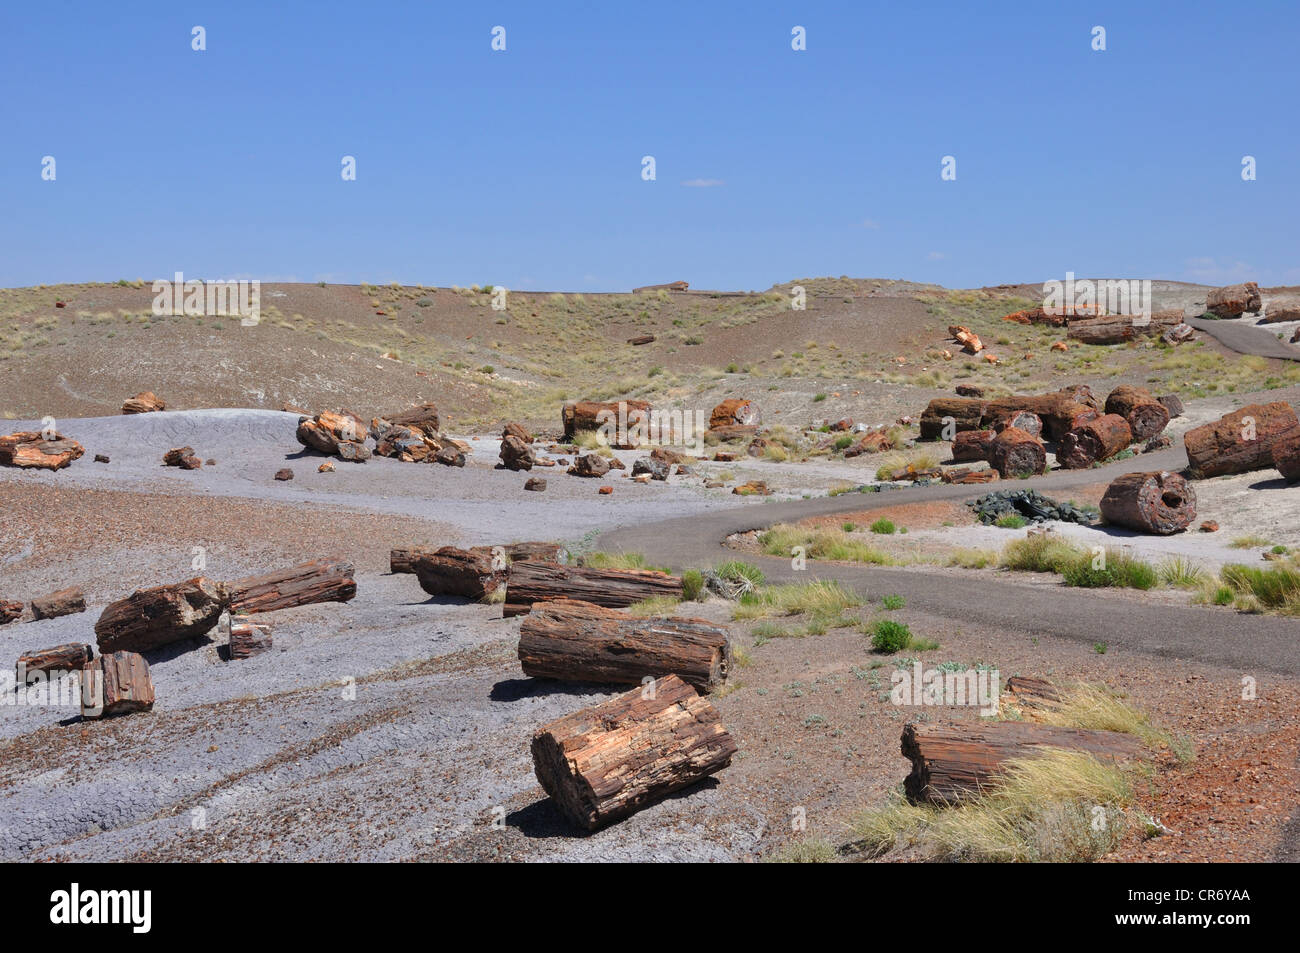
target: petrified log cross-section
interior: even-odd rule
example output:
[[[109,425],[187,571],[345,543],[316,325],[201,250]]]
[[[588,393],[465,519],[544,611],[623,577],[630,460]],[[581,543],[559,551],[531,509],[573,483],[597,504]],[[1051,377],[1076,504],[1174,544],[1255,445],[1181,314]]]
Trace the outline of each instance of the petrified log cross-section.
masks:
[[[518,654],[525,675],[562,680],[638,684],[646,678],[675,674],[704,693],[714,690],[727,679],[730,663],[730,649],[727,629],[698,618],[636,618],[619,611],[575,600],[558,600],[537,604],[521,625]]]
[[[912,770],[903,783],[909,799],[941,805],[976,797],[1001,774],[1008,760],[1038,757],[1051,749],[1064,749],[1089,753],[1103,760],[1132,758],[1140,755],[1142,748],[1136,737],[1115,732],[1085,730],[1022,722],[994,722],[964,725],[907,724],[902,732],[901,751],[912,763]]]
[[[1191,485],[1179,474],[1162,471],[1124,474],[1108,486],[1100,504],[1101,515],[1109,523],[1160,535],[1169,535],[1186,529],[1196,516],[1196,495]]]
[[[579,826],[591,831],[623,818],[728,766],[737,748],[712,705],[681,678],[668,675],[644,687],[550,723],[534,734],[531,747],[537,780],[563,814]]]
[[[682,597],[682,583],[680,578],[656,571],[599,569],[585,567],[567,566],[528,560],[513,565],[509,576],[504,613],[507,617],[526,613],[533,603],[558,599],[575,599],[610,608],[623,608],[655,596]]]
[[[1133,439],[1131,428],[1123,416],[1116,414],[1106,414],[1075,428],[1064,435],[1058,448],[1057,461],[1062,467],[1070,469],[1086,469],[1113,456],[1128,447]]]

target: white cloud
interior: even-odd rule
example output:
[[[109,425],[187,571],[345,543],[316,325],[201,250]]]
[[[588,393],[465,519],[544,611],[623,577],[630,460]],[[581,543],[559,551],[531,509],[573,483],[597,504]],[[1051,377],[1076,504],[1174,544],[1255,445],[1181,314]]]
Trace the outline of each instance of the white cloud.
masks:
[[[931,251],[927,256],[929,260],[942,260],[946,258],[946,255],[944,253],[936,251]]]
[[[706,188],[719,187],[725,185],[725,181],[719,179],[699,178],[684,180],[680,185],[693,188]]]
[[[863,219],[858,225],[863,228],[873,230],[879,229],[881,227],[879,222],[872,219]]]

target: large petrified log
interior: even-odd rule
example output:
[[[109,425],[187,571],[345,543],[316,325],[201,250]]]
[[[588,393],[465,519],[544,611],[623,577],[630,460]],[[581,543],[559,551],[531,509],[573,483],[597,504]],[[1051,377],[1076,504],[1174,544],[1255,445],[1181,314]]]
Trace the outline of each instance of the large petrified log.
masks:
[[[536,462],[532,447],[516,435],[506,435],[501,441],[499,455],[502,465],[507,469],[515,471],[532,469]]]
[[[1300,481],[1300,435],[1274,441],[1271,453],[1273,464],[1288,482],[1295,482]]]
[[[58,645],[47,649],[29,650],[20,655],[16,663],[16,682],[20,685],[26,684],[28,675],[37,672],[64,671],[78,671],[86,667],[93,657],[93,651],[89,645],[84,643],[75,642]]]
[[[1270,301],[1265,309],[1264,317],[1258,323],[1272,323],[1296,321],[1300,321],[1300,300],[1292,299]]]
[[[980,398],[937,398],[930,401],[920,417],[920,439],[925,440],[951,439],[952,434],[964,431],[982,429],[989,402]],[[950,432],[944,432],[950,422],[952,428]]]
[[[421,553],[412,559],[411,564],[422,589],[431,595],[454,596],[478,600],[486,597],[504,585],[509,575],[509,564],[503,552],[494,554],[491,547],[480,547],[468,550],[445,546],[432,553]]]
[[[955,341],[960,344],[967,353],[975,354],[983,350],[984,346],[977,334],[964,326],[949,326],[948,331]]]
[[[361,463],[370,457],[370,451],[365,445],[367,430],[365,423],[354,414],[344,411],[334,412],[325,412],[300,420],[296,433],[297,440],[303,445],[327,454],[336,455],[341,459]]]
[[[221,584],[203,577],[197,577],[186,581],[140,590],[107,606],[94,626],[100,651],[104,654],[118,651],[141,652],[205,633],[215,625],[226,603],[226,590]]]
[[[122,406],[121,413],[127,415],[163,411],[166,407],[166,403],[151,391],[146,391],[126,400]]]
[[[83,682],[82,716],[86,718],[98,718],[151,710],[155,701],[154,689],[146,660],[136,652],[119,651],[105,654],[88,665],[82,674]]]
[[[1148,319],[1140,315],[1112,315],[1070,321],[1067,336],[1083,343],[1098,345],[1118,344],[1144,337],[1158,337],[1168,330],[1183,323],[1183,310],[1167,310],[1152,313]]]
[[[711,414],[709,425],[710,429],[731,425],[754,426],[761,424],[761,413],[757,404],[750,400],[734,398],[729,398],[714,407]]]
[[[347,602],[355,596],[357,590],[352,563],[341,560],[329,558],[310,561],[285,568],[225,583],[231,613],[252,614],[323,602]]]
[[[988,443],[988,461],[1003,479],[1043,473],[1046,467],[1046,452],[1042,443],[1037,437],[1013,427],[1008,427]]]
[[[989,443],[993,440],[996,435],[992,430],[970,430],[958,432],[954,437],[952,452],[952,460],[960,462],[987,460]]]
[[[612,438],[608,444],[615,449],[636,449],[640,443],[634,430],[638,428],[638,421],[644,421],[647,428],[651,407],[650,403],[644,400],[630,399],[621,401],[602,402],[592,401],[574,401],[563,404],[562,419],[565,440],[572,440],[579,431],[602,431]]]
[[[1146,389],[1128,385],[1121,385],[1113,389],[1106,399],[1105,410],[1106,414],[1118,414],[1127,421],[1132,431],[1134,440],[1146,440],[1162,432],[1170,420],[1169,409]]]
[[[1132,430],[1124,417],[1117,414],[1106,414],[1071,430],[1061,439],[1057,454],[1057,461],[1062,467],[1070,469],[1086,469],[1113,456],[1128,447],[1133,441]]]
[[[1054,392],[1045,394],[1012,396],[989,401],[983,417],[984,426],[990,426],[995,422],[1016,413],[1027,411],[1037,415],[1042,421],[1042,436],[1047,439],[1056,440],[1079,424],[1095,415],[1095,411],[1086,404],[1075,401],[1068,392]]]
[[[675,674],[704,693],[719,687],[727,678],[730,665],[730,649],[727,629],[701,619],[668,617],[636,618],[615,610],[580,601],[563,599],[538,604],[521,624],[518,656],[526,676],[574,681],[640,684],[646,678]]]
[[[1209,292],[1206,301],[1206,310],[1220,318],[1235,318],[1247,312],[1258,314],[1261,309],[1261,296],[1258,284],[1252,281],[1218,288]]]
[[[1224,416],[1217,421],[1191,429],[1183,436],[1189,462],[1189,474],[1195,478],[1204,478],[1273,467],[1272,447],[1277,442],[1300,435],[1300,422],[1289,403],[1279,401],[1266,404],[1251,404]]]
[[[1113,481],[1108,487],[1100,503],[1101,515],[1109,523],[1160,535],[1168,535],[1185,530],[1196,516],[1196,497],[1192,486],[1180,475],[1166,471],[1125,474]]]
[[[48,438],[40,432],[23,431],[0,437],[0,465],[53,470],[64,468],[84,454],[84,448],[76,441],[52,432]]]
[[[83,591],[77,587],[69,587],[31,600],[31,609],[36,620],[53,618],[82,612],[87,609]]]
[[[618,697],[551,722],[534,734],[531,746],[535,773],[540,784],[565,816],[583,829],[594,830],[627,816],[728,766],[737,748],[712,705],[681,678],[670,675]]]
[[[526,613],[534,603],[562,599],[580,600],[609,608],[623,608],[655,596],[682,597],[682,579],[661,572],[645,570],[620,570],[560,565],[529,560],[513,565],[509,576],[504,613],[507,617]]]
[[[1050,749],[1065,749],[1087,753],[1107,761],[1139,756],[1143,748],[1135,737],[1115,732],[1074,729],[1026,722],[1004,721],[949,726],[925,723],[904,725],[901,742],[902,753],[913,762],[911,772],[904,781],[905,791],[910,800],[942,805],[976,797],[1001,773],[1007,760],[1039,757]]]
[[[501,549],[509,562],[531,559],[557,563],[567,563],[569,558],[568,550],[559,543],[536,541],[524,541],[497,546],[471,547],[475,551],[481,550],[490,553],[496,549]],[[400,548],[393,548],[390,552],[390,573],[415,573],[414,560],[416,556],[436,553],[439,547],[434,546],[426,547],[411,546]]]

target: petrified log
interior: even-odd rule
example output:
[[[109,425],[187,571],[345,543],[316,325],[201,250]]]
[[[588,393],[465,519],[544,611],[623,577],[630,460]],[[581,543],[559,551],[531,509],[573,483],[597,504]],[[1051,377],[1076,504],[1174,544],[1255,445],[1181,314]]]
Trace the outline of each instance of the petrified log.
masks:
[[[226,604],[226,590],[221,584],[203,577],[197,577],[186,581],[140,590],[107,606],[94,626],[100,651],[105,654],[118,651],[143,652],[177,641],[203,634],[214,626]]]
[[[165,410],[167,404],[152,392],[145,391],[125,401],[120,412],[125,415],[153,412],[159,412]]]
[[[344,411],[319,413],[313,417],[300,420],[296,433],[296,439],[303,445],[323,453],[336,455],[341,459],[357,462],[362,462],[370,457],[370,452],[364,443],[367,432],[365,423],[354,414]]]
[[[1065,702],[1056,686],[1046,680],[1030,676],[1013,676],[1007,679],[999,695],[999,706],[1001,710],[1014,709],[1022,720],[1037,721],[1044,715],[1060,711]]]
[[[274,646],[270,626],[253,623],[245,619],[231,621],[228,645],[228,659],[232,661],[246,659],[269,650]]]
[[[0,626],[14,621],[22,615],[24,608],[24,604],[20,601],[0,600]]]
[[[201,461],[195,456],[193,448],[189,446],[169,449],[162,457],[163,465],[178,467],[189,470],[199,469],[202,465]]]
[[[757,404],[750,400],[729,398],[714,407],[711,414],[709,425],[710,429],[732,425],[755,426],[761,424],[761,413]]]
[[[42,433],[23,431],[0,437],[0,465],[55,470],[65,467],[84,454],[84,449],[77,441],[66,438],[57,433],[52,433],[48,439]]]
[[[1096,396],[1088,384],[1074,384],[1062,388],[1060,393],[1067,396],[1076,403],[1081,404],[1093,410],[1101,411],[1103,404]]]
[[[521,623],[518,655],[524,672],[527,676],[575,681],[639,684],[648,676],[657,677],[674,674],[704,693],[717,688],[727,679],[730,665],[730,649],[727,629],[697,618],[635,618],[615,610],[580,601],[563,599],[538,604]]]
[[[1185,410],[1183,402],[1179,396],[1175,395],[1164,395],[1156,398],[1167,410],[1171,419],[1175,417],[1182,416]]]
[[[433,403],[426,402],[399,413],[385,417],[391,425],[404,426],[421,432],[426,436],[433,438],[438,438],[440,422],[438,410]]]
[[[1037,437],[1042,433],[1042,420],[1037,414],[1024,410],[1018,410],[994,422],[993,430],[999,433],[1009,427],[1014,427]]]
[[[155,701],[154,689],[146,660],[136,652],[118,651],[105,654],[88,665],[83,672],[82,716],[86,718],[98,718],[151,710]]]
[[[678,578],[658,571],[601,569],[555,564],[529,560],[515,564],[511,570],[507,587],[504,615],[508,617],[526,613],[533,603],[562,599],[578,600],[609,608],[623,608],[654,596],[669,596],[680,599],[682,594],[682,581]]]
[[[1095,416],[1095,411],[1086,404],[1074,400],[1070,394],[1065,392],[1055,392],[1039,395],[1022,395],[996,399],[988,402],[982,421],[982,426],[987,428],[997,421],[1013,414],[1026,411],[1036,414],[1042,422],[1041,435],[1046,439],[1056,440],[1083,421]]]
[[[575,401],[564,404],[562,410],[562,420],[565,439],[570,440],[580,431],[602,431],[611,437],[609,444],[616,449],[636,449],[639,445],[636,430],[648,425],[651,404],[643,400],[630,399],[610,402]]]
[[[443,445],[439,440],[428,436],[418,429],[403,425],[396,425],[381,421],[375,421],[379,425],[371,430],[377,442],[373,452],[379,456],[396,459],[403,462],[432,462],[436,454],[443,449]]]
[[[949,439],[949,435],[945,434],[945,429],[951,417],[951,433],[983,429],[983,421],[989,405],[989,401],[967,398],[937,398],[930,401],[920,417],[920,439],[925,440]]]
[[[251,614],[323,602],[347,602],[355,596],[357,587],[353,575],[353,565],[349,562],[328,558],[308,562],[225,583],[229,598],[229,606],[232,613]]]
[[[1274,443],[1300,435],[1300,422],[1289,403],[1279,401],[1266,404],[1252,404],[1224,416],[1217,421],[1189,430],[1183,437],[1189,461],[1189,473],[1196,479],[1273,467],[1272,450]]]
[[[1216,288],[1207,294],[1206,310],[1220,318],[1235,318],[1247,312],[1258,314],[1261,308],[1261,296],[1258,284],[1253,281]]]
[[[911,772],[903,783],[909,800],[942,805],[977,797],[1001,773],[1007,760],[1039,757],[1052,748],[1084,752],[1104,760],[1127,759],[1141,755],[1141,745],[1134,736],[1108,731],[1082,730],[1027,722],[1005,721],[946,726],[926,723],[904,725],[901,742],[902,754],[913,762]]]
[[[510,422],[504,425],[503,429],[502,438],[513,436],[527,444],[533,443],[535,438],[528,430],[518,423]]]
[[[984,395],[984,389],[978,385],[972,384],[958,384],[955,389],[956,395],[971,398],[982,398]]]
[[[1062,467],[1072,469],[1086,469],[1113,456],[1128,447],[1133,441],[1132,430],[1124,417],[1117,414],[1107,414],[1087,422],[1070,431],[1061,439],[1057,454],[1057,461]]]
[[[610,462],[596,453],[582,455],[576,458],[573,465],[566,472],[572,475],[583,477],[601,477],[608,473],[610,466]]]
[[[971,354],[976,354],[985,347],[978,336],[969,329],[963,326],[950,326],[947,331],[957,342],[963,346],[963,350]]]
[[[961,462],[981,460],[987,460],[989,444],[997,434],[990,430],[969,430],[957,433],[953,439],[952,460]]]
[[[31,608],[35,619],[48,619],[82,612],[87,610],[83,591],[77,587],[69,587],[31,600]]]
[[[563,545],[554,542],[534,541],[525,541],[495,546],[470,547],[471,551],[491,553],[497,549],[501,550],[509,563],[525,560],[533,560],[566,564],[569,560],[569,553]],[[414,560],[417,556],[436,553],[439,547],[429,547],[409,546],[390,550],[390,573],[415,573]]]
[[[1273,464],[1288,482],[1295,482],[1300,481],[1300,435],[1274,441],[1271,453]]]
[[[453,596],[481,600],[504,585],[509,575],[509,564],[503,552],[494,555],[489,546],[467,550],[445,545],[432,553],[421,553],[412,559],[411,564],[422,589],[430,595]]]
[[[706,440],[710,443],[725,442],[733,440],[751,438],[756,437],[758,430],[758,425],[751,425],[731,424],[712,428],[706,432]]]
[[[1127,385],[1120,385],[1110,392],[1106,400],[1105,409],[1106,414],[1117,414],[1125,418],[1131,428],[1134,440],[1146,440],[1162,432],[1169,422],[1170,416],[1169,410],[1146,389]]]
[[[534,455],[531,446],[520,438],[514,435],[506,435],[501,441],[499,455],[502,465],[507,469],[516,471],[523,470],[531,470],[535,463]]]
[[[1185,530],[1196,516],[1196,496],[1193,488],[1181,475],[1165,471],[1126,474],[1113,481],[1108,487],[1100,503],[1101,515],[1109,523],[1160,535],[1168,535]]]
[[[1158,337],[1171,328],[1183,323],[1183,310],[1167,310],[1152,313],[1148,319],[1140,315],[1111,315],[1070,321],[1067,336],[1086,344],[1102,345],[1117,344],[1145,337]]]
[[[943,471],[941,478],[945,483],[954,484],[983,484],[999,481],[999,476],[996,470],[990,469],[974,469],[962,467]]]
[[[988,443],[988,461],[1002,478],[1014,478],[1029,474],[1042,474],[1046,467],[1046,452],[1042,443],[1037,437],[1010,426]]]
[[[628,345],[638,346],[652,343],[656,340],[655,335],[642,335],[627,339]]]
[[[1300,321],[1300,300],[1278,300],[1272,301],[1266,306],[1264,316],[1259,323],[1270,323]]]
[[[1161,340],[1170,345],[1175,345],[1192,341],[1195,337],[1195,329],[1190,325],[1183,321],[1164,330],[1161,336]]]
[[[681,678],[670,675],[611,700],[549,723],[533,736],[531,747],[537,780],[565,816],[583,829],[594,830],[631,814],[728,766],[737,748],[712,705]]]
[[[66,671],[78,671],[86,667],[93,657],[93,651],[89,645],[77,642],[63,644],[46,649],[25,651],[16,661],[16,682],[20,685],[26,684],[28,675],[37,672]]]

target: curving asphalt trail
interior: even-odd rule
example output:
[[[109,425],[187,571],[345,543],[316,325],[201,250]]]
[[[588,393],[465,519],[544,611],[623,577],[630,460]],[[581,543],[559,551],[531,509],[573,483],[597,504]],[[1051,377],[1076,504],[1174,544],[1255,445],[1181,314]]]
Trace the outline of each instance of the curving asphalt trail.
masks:
[[[1044,588],[1010,580],[994,572],[941,574],[910,569],[810,562],[806,571],[794,572],[788,559],[764,556],[748,557],[773,581],[837,580],[868,596],[898,592],[914,607],[933,614],[1032,635],[1047,634],[1163,656],[1239,668],[1246,674],[1268,671],[1300,676],[1300,621],[1265,615],[1247,616],[1225,608],[1150,605],[1063,586]],[[651,564],[682,568],[712,566],[736,554],[724,545],[729,535],[824,515],[867,511],[909,503],[972,499],[990,491],[988,486],[945,485],[746,506],[615,529],[596,539],[599,550],[643,553]],[[1184,450],[1173,448],[1091,470],[1060,471],[1016,483],[1016,487],[1053,493],[1131,472],[1186,467]]]
[[[1207,333],[1228,348],[1242,354],[1296,361],[1300,361],[1300,350],[1280,340],[1271,332],[1258,327],[1230,321],[1220,321],[1196,317],[1186,319],[1186,323],[1198,330]]]

